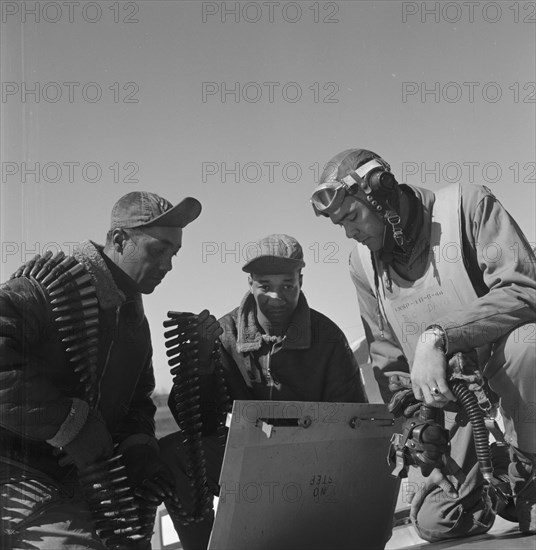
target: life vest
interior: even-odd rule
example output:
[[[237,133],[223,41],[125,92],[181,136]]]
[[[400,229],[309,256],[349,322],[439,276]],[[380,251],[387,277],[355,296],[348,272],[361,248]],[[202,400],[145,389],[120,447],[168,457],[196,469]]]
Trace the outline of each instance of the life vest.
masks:
[[[432,208],[431,230],[429,250],[426,267],[422,276],[413,282],[400,276],[392,267],[388,267],[392,284],[390,291],[387,282],[387,272],[380,278],[379,288],[375,290],[374,273],[369,249],[361,245],[357,246],[359,257],[370,285],[378,294],[380,313],[389,322],[410,365],[413,361],[416,346],[422,334],[429,325],[433,324],[441,317],[460,307],[465,307],[478,298],[464,265],[460,218],[461,199],[460,184],[447,186],[435,193],[435,201]]]

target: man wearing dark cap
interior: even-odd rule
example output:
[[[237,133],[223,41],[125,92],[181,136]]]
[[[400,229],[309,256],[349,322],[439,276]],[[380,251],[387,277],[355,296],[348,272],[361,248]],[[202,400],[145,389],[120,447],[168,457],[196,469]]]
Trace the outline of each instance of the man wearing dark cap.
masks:
[[[172,477],[161,460],[154,432],[155,407],[150,397],[155,387],[149,326],[143,310],[141,294],[150,294],[172,268],[172,260],[181,247],[183,229],[200,215],[201,205],[196,199],[186,198],[175,206],[152,192],[131,192],[119,199],[112,210],[111,224],[104,247],[87,240],[79,244],[72,256],[46,254],[37,257],[17,271],[11,279],[0,287],[0,547],[79,550],[121,546],[136,549],[149,548],[156,505],[173,494]]]
[[[330,319],[309,307],[301,290],[303,277],[301,271],[305,265],[302,248],[294,238],[284,234],[274,234],[261,239],[253,248],[254,256],[241,269],[248,274],[249,290],[238,307],[219,320],[221,327],[221,355],[226,381],[232,400],[257,400],[343,402],[366,402],[360,378],[358,365],[343,333]],[[213,514],[200,523],[185,524],[174,504],[167,506],[184,550],[198,550],[207,548],[213,521]],[[183,509],[188,511],[191,504],[187,499],[187,481],[179,438],[175,433],[160,441],[162,456],[172,469],[178,489]],[[218,483],[224,448],[213,435],[203,438],[206,452],[208,476],[213,485]],[[210,406],[215,399],[208,397],[215,365],[209,362],[204,366],[201,378],[202,411],[205,422],[210,425]]]
[[[481,475],[475,461],[470,429],[459,429],[452,441],[452,455],[462,470],[453,475],[447,469],[435,468],[423,481],[423,488],[412,502],[412,519],[420,535],[427,540],[433,541],[481,533],[491,528],[497,511],[512,521],[518,521],[522,533],[536,532],[536,433],[533,420],[536,397],[536,347],[533,342],[536,329],[536,262],[533,251],[517,224],[490,191],[482,185],[450,185],[435,192],[408,185],[399,185],[385,160],[369,150],[351,149],[340,153],[330,160],[312,197],[314,211],[346,229],[346,236],[359,242],[350,257],[350,273],[356,288],[371,359],[384,398],[387,402],[403,377],[391,377],[392,384],[388,386],[389,373],[411,372],[411,385],[415,399],[440,410],[461,395],[459,378],[472,382],[482,408],[489,409],[498,396],[506,433],[504,438],[494,429],[497,442],[491,448],[498,462],[502,451],[510,451],[508,475],[503,475],[503,493],[510,483],[514,500],[507,507],[492,488],[497,482],[484,462]],[[483,429],[479,446],[487,448],[488,433]],[[481,374],[495,395],[485,394]],[[400,393],[391,404],[398,404]],[[478,370],[466,368],[472,363]]]

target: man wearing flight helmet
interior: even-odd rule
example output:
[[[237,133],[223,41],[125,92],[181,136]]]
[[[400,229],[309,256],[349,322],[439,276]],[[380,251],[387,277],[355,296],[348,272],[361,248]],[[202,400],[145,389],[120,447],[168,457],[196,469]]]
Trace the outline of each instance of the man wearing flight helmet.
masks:
[[[531,408],[536,401],[536,380],[534,335],[536,331],[536,259],[525,237],[514,220],[486,187],[478,185],[450,185],[436,192],[408,185],[398,185],[387,162],[373,152],[361,149],[351,149],[339,153],[328,162],[312,198],[315,214],[326,216],[345,229],[347,237],[360,243],[350,255],[350,273],[358,294],[359,305],[375,373],[384,399],[388,401],[395,384],[388,385],[389,373],[410,372],[414,398],[440,409],[456,399],[447,382],[448,369],[460,355],[473,358],[493,391],[499,397],[511,459],[508,472],[515,503],[515,513],[522,532],[536,532],[536,436]],[[487,531],[493,523],[497,506],[490,499],[475,461],[469,428],[463,428],[452,439],[452,457],[461,467],[463,475],[445,477],[436,469],[426,478],[423,488],[412,503],[412,519],[421,537],[431,541],[470,535]]]

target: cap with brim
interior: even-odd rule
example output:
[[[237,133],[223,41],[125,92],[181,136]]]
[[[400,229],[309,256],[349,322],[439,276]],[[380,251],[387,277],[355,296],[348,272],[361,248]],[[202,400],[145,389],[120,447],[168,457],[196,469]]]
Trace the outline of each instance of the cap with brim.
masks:
[[[252,256],[242,268],[243,272],[267,275],[289,273],[302,269],[305,265],[302,248],[296,239],[288,235],[282,234],[272,234],[258,241],[252,246],[248,246],[248,253]]]
[[[196,198],[188,197],[174,206],[170,202],[155,193],[143,192],[130,192],[119,199],[113,207],[111,217],[111,229],[120,228],[130,228],[160,226],[165,227],[185,227],[199,216],[201,211],[201,204]]]

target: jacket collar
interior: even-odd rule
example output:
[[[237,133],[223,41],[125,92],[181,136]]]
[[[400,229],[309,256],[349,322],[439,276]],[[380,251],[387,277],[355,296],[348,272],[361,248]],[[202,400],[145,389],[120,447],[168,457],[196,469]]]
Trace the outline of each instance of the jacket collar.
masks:
[[[127,298],[124,292],[119,288],[102,256],[103,247],[91,241],[83,241],[74,249],[73,254],[77,261],[83,264],[90,276],[96,291],[99,304],[102,309],[116,308],[126,301]],[[133,299],[137,310],[143,312],[141,294],[137,293],[129,297]]]
[[[242,300],[237,312],[237,352],[244,353],[259,350],[265,340],[258,324],[256,316],[256,304],[252,294],[249,291]],[[282,349],[308,349],[311,345],[311,320],[310,309],[304,295],[300,292],[297,308],[292,316],[288,330],[282,340],[283,344]]]

